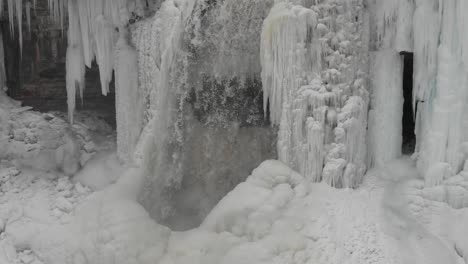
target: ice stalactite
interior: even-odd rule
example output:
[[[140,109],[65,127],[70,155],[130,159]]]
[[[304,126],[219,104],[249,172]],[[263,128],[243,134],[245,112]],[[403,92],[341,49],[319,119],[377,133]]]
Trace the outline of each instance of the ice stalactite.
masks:
[[[78,28],[68,35],[73,34],[73,38],[77,38],[80,43],[81,57],[78,56],[78,51],[70,51],[70,57],[74,57],[76,60],[83,61],[87,67],[91,67],[93,61],[95,58],[99,67],[101,86],[103,95],[109,94],[109,85],[113,77],[115,48],[118,35],[117,28],[127,23],[131,12],[136,10],[127,8],[136,8],[136,0],[120,0],[116,1],[112,0],[79,0],[73,10],[74,14],[68,14],[77,18]],[[63,19],[63,14],[62,9],[66,0],[50,0],[50,11],[58,18]],[[68,109],[74,109],[73,97],[67,101],[72,104]],[[67,0],[70,5],[73,1]]]
[[[31,33],[31,4],[28,0],[28,2],[26,2],[26,16],[28,28],[28,32]]]
[[[33,1],[32,6],[30,1],[16,0],[7,0],[6,3],[7,4],[8,20],[12,34],[15,35],[15,28],[19,29],[18,30],[18,35],[20,51],[22,55],[23,43],[23,11],[25,12],[27,25],[28,27],[28,32],[31,32],[31,8],[36,8],[36,0]],[[61,24],[63,30],[63,24],[65,20],[66,12],[65,12],[68,0],[48,0],[48,4],[50,13],[54,20]],[[0,0],[0,14],[4,9],[4,4],[5,0]]]
[[[292,101],[293,93],[303,85],[308,84],[315,76],[319,74],[320,64],[320,45],[314,29],[317,24],[317,14],[310,9],[305,8],[301,6],[294,6],[285,2],[280,2],[274,6],[265,20],[262,33],[261,50],[262,76],[264,91],[264,112],[267,113],[266,108],[269,101],[270,108],[270,117],[273,124],[279,124],[281,120],[283,105]]]
[[[70,0],[68,5],[69,13],[68,47],[66,57],[66,80],[67,98],[69,121],[73,124],[73,118],[76,102],[77,86],[82,100],[83,98],[83,92],[85,88],[85,67],[83,53],[83,48],[81,40],[79,36],[80,26],[78,15],[78,9],[77,0]]]
[[[387,49],[380,51],[372,52],[372,71],[371,82],[372,87],[371,100],[371,109],[369,113],[369,164],[371,167],[382,166],[401,155],[402,135],[403,96],[403,92],[402,88],[403,82],[402,78],[403,70],[402,61],[399,54],[391,49]]]
[[[144,94],[140,91],[138,83],[138,61],[137,57],[138,55],[136,51],[129,42],[128,29],[124,27],[119,28],[120,36],[116,46],[115,82],[116,98],[117,142],[119,158],[126,161],[132,161],[134,150],[142,129],[144,113],[144,102],[145,98]]]
[[[122,10],[127,10],[126,0],[113,1],[105,0],[84,0],[78,2],[78,15],[80,24],[81,34],[77,33],[81,38],[83,46],[84,59],[87,67],[91,67],[92,62],[95,57],[100,70],[100,75],[102,94],[106,96],[109,91],[109,84],[112,79],[112,72],[114,68],[114,64],[113,60],[115,44],[118,38],[116,28],[121,24],[120,17]]]
[[[269,103],[272,124],[279,124],[278,147],[279,159],[314,181],[324,181],[335,187],[356,187],[361,181],[366,169],[366,134],[368,99],[364,70],[360,68],[366,59],[366,47],[361,41],[367,25],[364,21],[362,2],[356,1],[342,1],[330,3],[326,1],[309,8],[285,2],[278,2],[271,11],[263,26],[261,47],[262,73],[265,106]]]

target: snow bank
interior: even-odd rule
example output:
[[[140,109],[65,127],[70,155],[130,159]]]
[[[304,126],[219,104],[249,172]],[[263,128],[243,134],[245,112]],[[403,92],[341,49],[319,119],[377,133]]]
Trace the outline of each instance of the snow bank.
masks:
[[[303,177],[280,162],[271,160],[273,161],[266,161],[253,171],[251,175],[246,182],[240,184],[236,188],[220,201],[207,217],[200,228],[218,232],[231,232],[237,235],[246,235],[246,232],[264,232],[260,226],[258,230],[253,226],[249,227],[245,225],[248,215],[259,208],[266,201],[275,197],[276,206],[284,207],[292,197],[292,191],[299,195],[306,195],[307,191],[307,183]],[[241,230],[248,227],[251,230]],[[270,208],[273,214],[274,209]]]

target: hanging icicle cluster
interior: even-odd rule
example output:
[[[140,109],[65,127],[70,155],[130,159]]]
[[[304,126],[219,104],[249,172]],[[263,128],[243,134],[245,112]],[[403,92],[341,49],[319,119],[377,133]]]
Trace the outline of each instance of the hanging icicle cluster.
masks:
[[[118,34],[117,28],[120,26],[125,26],[129,20],[129,14],[141,7],[140,0],[48,0],[48,8],[53,21],[61,25],[63,30],[67,14],[69,23],[67,61],[67,92],[70,115],[70,120],[72,123],[72,118],[75,107],[75,101],[76,87],[79,87],[80,94],[82,95],[84,87],[84,72],[85,66],[90,67],[95,59],[100,69],[100,78],[103,95],[107,95],[109,91],[109,85],[111,81],[114,68],[114,52]],[[15,32],[15,28],[18,28],[19,42],[21,50],[23,45],[22,29],[23,19],[23,8],[25,11],[27,24],[30,32],[31,18],[31,8],[36,8],[37,0],[28,1],[18,0],[7,0],[7,7],[11,32]],[[0,0],[0,10],[3,10],[4,0]]]
[[[68,35],[77,40],[73,42],[69,41],[68,49],[73,49],[75,52],[67,52],[67,76],[73,76],[72,79],[81,80],[80,69],[84,69],[84,66],[91,67],[94,58],[99,66],[102,92],[103,96],[109,94],[109,85],[112,80],[112,76],[115,65],[114,58],[116,43],[119,35],[117,28],[126,26],[130,18],[130,14],[139,8],[140,1],[136,0],[69,0],[69,5],[75,6],[69,9],[69,16],[76,18],[76,21],[69,19],[70,26]],[[69,103],[70,117],[73,117],[74,101],[76,90],[75,82],[71,81],[67,83],[67,92],[69,99]],[[84,87],[80,87],[80,93],[82,94]],[[76,55],[80,52],[81,58]],[[70,118],[71,123],[73,118]]]
[[[23,44],[23,10],[26,16],[26,20],[28,27],[28,31],[31,32],[31,8],[36,9],[37,5],[37,0],[32,0],[32,2],[29,0],[25,1],[21,0],[6,0],[7,7],[8,17],[10,28],[13,36],[16,33],[15,29],[16,27],[18,30],[19,46],[22,54]],[[62,30],[63,29],[66,13],[66,8],[68,0],[48,0],[48,4],[49,10],[53,20],[61,25]],[[4,5],[5,4],[4,0],[0,0],[0,15],[3,15]]]

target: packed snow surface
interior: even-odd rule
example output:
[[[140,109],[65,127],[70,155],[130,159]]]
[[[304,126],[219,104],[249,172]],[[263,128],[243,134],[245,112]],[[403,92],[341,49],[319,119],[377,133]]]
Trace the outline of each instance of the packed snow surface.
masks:
[[[143,182],[143,172],[137,168],[127,168],[117,183],[93,194],[79,183],[74,184],[65,178],[61,178],[57,181],[41,177],[37,173],[20,171],[13,169],[2,169],[2,183],[15,186],[19,189],[4,188],[0,208],[3,216],[4,230],[1,236],[0,260],[5,259],[4,263],[94,263],[289,263],[462,263],[462,257],[468,249],[468,241],[461,235],[468,213],[465,209],[456,209],[441,199],[449,195],[468,197],[465,174],[444,182],[444,196],[439,189],[425,188],[423,180],[418,179],[414,162],[407,158],[368,173],[362,186],[356,190],[344,189],[335,189],[324,183],[313,183],[278,161],[267,161],[254,170],[249,178],[238,186],[219,203],[198,228],[184,232],[173,232],[155,222],[137,201],[137,196]]]

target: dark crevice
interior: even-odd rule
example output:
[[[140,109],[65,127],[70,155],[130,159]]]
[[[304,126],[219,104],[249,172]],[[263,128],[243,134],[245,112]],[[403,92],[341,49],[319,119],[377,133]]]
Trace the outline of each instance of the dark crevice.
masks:
[[[414,153],[415,149],[416,142],[415,129],[415,114],[413,110],[413,53],[407,52],[400,52],[404,63],[403,74],[403,92],[404,102],[403,106],[402,129],[402,150],[403,154],[410,154]]]

